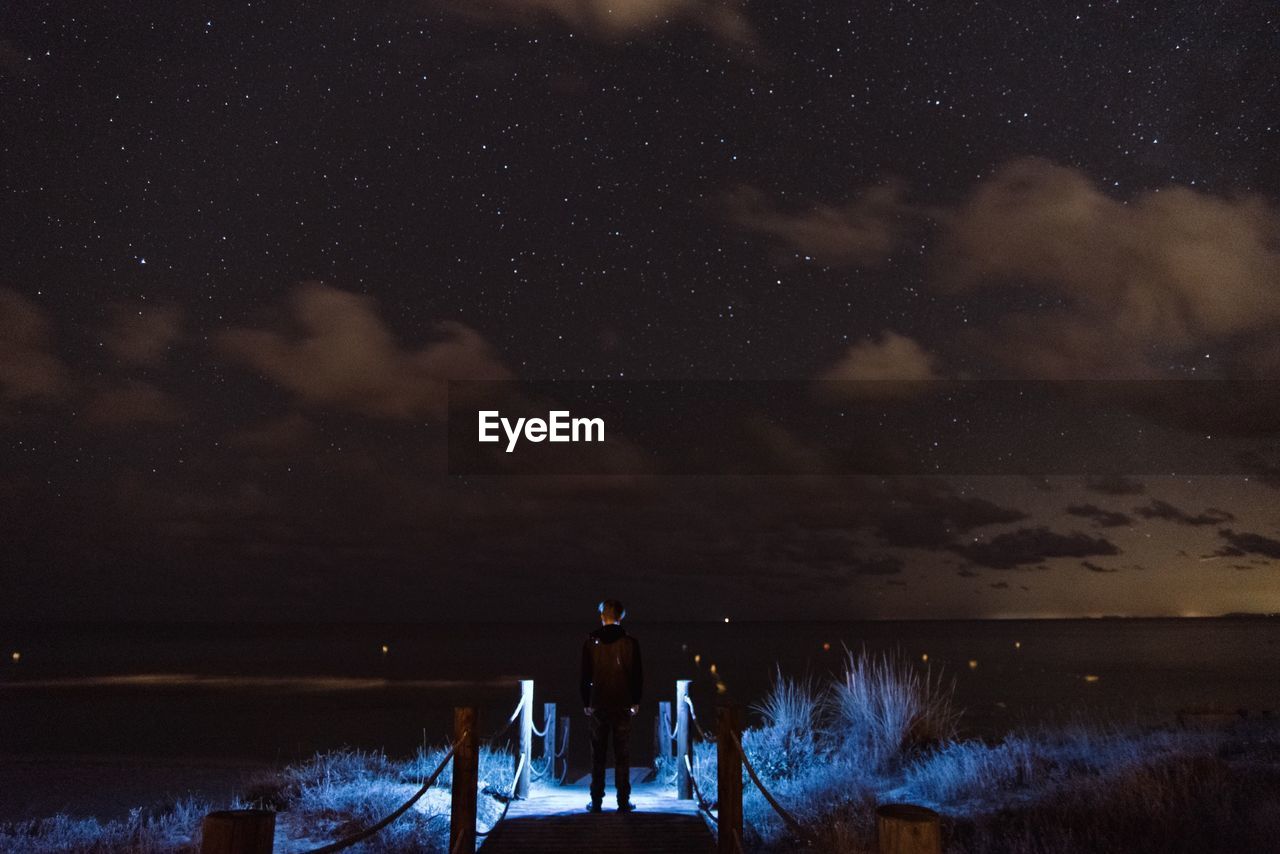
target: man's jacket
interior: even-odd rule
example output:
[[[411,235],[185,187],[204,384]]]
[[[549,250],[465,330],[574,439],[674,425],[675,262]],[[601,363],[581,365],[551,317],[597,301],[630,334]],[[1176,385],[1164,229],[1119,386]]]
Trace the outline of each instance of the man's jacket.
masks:
[[[585,643],[582,652],[580,688],[583,705],[603,712],[621,712],[640,702],[642,689],[642,669],[639,643],[617,624],[603,626],[593,631]]]

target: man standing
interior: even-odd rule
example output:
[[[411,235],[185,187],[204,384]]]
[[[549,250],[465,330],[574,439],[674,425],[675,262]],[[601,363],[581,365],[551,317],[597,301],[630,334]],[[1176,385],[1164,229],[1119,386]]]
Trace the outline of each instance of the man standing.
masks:
[[[632,716],[637,713],[642,690],[642,673],[640,649],[637,641],[628,635],[620,624],[625,614],[622,602],[607,598],[598,607],[602,626],[591,633],[582,649],[580,689],[585,712],[590,719],[592,758],[591,800],[587,807],[589,812],[600,812],[604,794],[607,743],[612,739],[615,761],[615,782],[618,811],[627,813],[635,809],[630,802],[629,734]]]

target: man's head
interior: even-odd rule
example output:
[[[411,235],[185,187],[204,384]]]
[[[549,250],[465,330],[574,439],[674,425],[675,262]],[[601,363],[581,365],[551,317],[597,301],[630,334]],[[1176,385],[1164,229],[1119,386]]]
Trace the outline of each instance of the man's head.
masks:
[[[599,603],[598,607],[602,623],[606,625],[619,623],[625,615],[625,610],[621,602],[615,599],[606,599]]]

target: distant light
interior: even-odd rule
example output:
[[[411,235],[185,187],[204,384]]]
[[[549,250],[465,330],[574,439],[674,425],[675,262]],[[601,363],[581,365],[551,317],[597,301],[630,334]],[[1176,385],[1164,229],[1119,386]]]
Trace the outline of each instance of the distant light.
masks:
[[[922,653],[921,658],[922,662],[926,662],[926,664],[929,660],[929,656],[928,653]]]
[[[714,663],[710,665],[710,672],[713,674],[717,674],[717,668],[715,664]]]
[[[701,655],[699,654],[695,654],[694,659],[695,664],[700,664],[701,660]]]
[[[1095,683],[1099,681],[1100,677],[1094,674],[1086,674],[1083,678],[1086,683]]]
[[[389,647],[386,643],[381,646],[381,652],[385,655],[389,653]]]
[[[11,659],[14,664],[19,663],[21,659],[21,653],[17,651],[13,651],[11,655]]]
[[[968,662],[968,667],[972,670],[976,670],[978,666],[978,661],[975,659],[970,659]]]
[[[721,681],[717,681],[716,686],[717,692],[722,694],[727,692],[727,685]]]
[[[726,624],[730,622],[730,618],[726,616],[724,619],[724,623],[726,623]]]
[[[826,651],[830,651],[832,645],[828,642],[824,642],[822,646],[823,650]]]
[[[1015,649],[1020,649],[1021,647],[1021,642],[1019,641],[1015,641],[1014,644]]]

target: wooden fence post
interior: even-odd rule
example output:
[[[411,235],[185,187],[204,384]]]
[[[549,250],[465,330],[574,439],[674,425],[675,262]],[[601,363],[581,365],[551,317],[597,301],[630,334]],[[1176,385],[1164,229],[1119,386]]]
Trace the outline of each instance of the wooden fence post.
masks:
[[[521,680],[521,712],[519,726],[519,752],[516,761],[521,770],[515,781],[514,790],[515,797],[527,799],[529,795],[532,753],[533,727],[534,680]]]
[[[544,720],[543,755],[547,763],[545,775],[545,780],[549,783],[555,779],[555,765],[557,714],[557,703],[544,703]]]
[[[677,799],[688,800],[693,799],[692,783],[688,769],[685,764],[685,757],[692,759],[692,747],[689,730],[689,709],[687,701],[690,680],[676,680],[676,703],[677,739],[675,760],[677,765]]]
[[[942,854],[940,819],[938,813],[924,807],[908,804],[886,804],[875,809],[879,854]]]
[[[275,813],[267,810],[251,809],[213,811],[203,819],[201,831],[201,854],[272,854],[274,841]]]
[[[659,701],[658,706],[658,713],[655,720],[654,737],[654,745],[655,767],[659,765],[659,759],[664,763],[671,761],[673,752],[671,705],[670,701]]]
[[[451,792],[450,851],[471,854],[475,850],[478,775],[478,735],[476,727],[476,709],[472,707],[454,707],[454,739],[460,741],[454,755]]]
[[[743,808],[742,759],[735,745],[735,739],[741,728],[735,707],[727,705],[717,707],[717,758],[718,808],[717,812],[718,854],[742,854],[741,845],[743,830]]]

